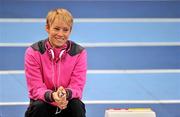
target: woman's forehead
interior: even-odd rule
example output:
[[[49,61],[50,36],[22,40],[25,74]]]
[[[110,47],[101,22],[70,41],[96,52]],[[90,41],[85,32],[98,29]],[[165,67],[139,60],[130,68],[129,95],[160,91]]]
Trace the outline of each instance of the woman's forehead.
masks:
[[[60,18],[56,18],[52,24],[53,25],[66,27],[70,27],[70,25],[66,22],[68,21],[64,21],[66,20]]]

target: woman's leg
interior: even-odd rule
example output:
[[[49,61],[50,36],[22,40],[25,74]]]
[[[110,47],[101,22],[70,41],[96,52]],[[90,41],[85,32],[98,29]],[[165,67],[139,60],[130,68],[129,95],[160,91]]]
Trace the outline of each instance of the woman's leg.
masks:
[[[29,106],[26,112],[25,113],[25,117],[51,117],[54,113],[56,108],[47,103],[43,102],[45,101],[38,100],[36,101],[31,101]]]
[[[85,113],[86,115],[85,105],[81,100],[77,99],[71,99],[68,104],[67,108],[66,109],[62,111],[61,115],[64,117],[86,117]],[[60,115],[59,117],[61,117]]]

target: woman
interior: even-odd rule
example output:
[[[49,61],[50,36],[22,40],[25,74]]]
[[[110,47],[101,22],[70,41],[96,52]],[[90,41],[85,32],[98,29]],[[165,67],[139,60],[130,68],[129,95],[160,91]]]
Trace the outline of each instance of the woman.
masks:
[[[84,87],[86,79],[87,63],[87,54],[85,49],[81,46],[69,40],[69,38],[72,28],[73,22],[73,18],[70,12],[65,9],[58,8],[49,12],[46,19],[46,30],[48,34],[48,38],[40,41],[33,44],[26,50],[25,57],[25,72],[28,89],[30,101],[30,104],[25,114],[25,117],[49,117],[53,116],[62,117],[85,117],[85,106],[81,100]]]

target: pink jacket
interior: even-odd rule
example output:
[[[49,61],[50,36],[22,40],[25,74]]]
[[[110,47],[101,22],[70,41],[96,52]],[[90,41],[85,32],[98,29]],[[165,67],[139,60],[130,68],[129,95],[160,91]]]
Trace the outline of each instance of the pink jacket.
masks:
[[[54,49],[53,50],[55,57],[56,58],[52,59],[52,55],[50,51],[51,47],[49,43],[48,39],[46,39],[33,44],[31,47],[27,48],[25,55],[25,72],[28,89],[29,94],[29,98],[35,100],[39,99],[48,102],[52,102],[51,95],[54,90],[58,88],[57,87],[61,86],[65,87],[68,94],[68,99],[74,98],[78,98],[80,99],[82,98],[82,94],[86,80],[87,62],[87,54],[85,49],[79,45],[71,41],[68,41],[62,48]],[[60,59],[59,57],[59,53],[64,49],[65,49],[65,51],[61,57]]]

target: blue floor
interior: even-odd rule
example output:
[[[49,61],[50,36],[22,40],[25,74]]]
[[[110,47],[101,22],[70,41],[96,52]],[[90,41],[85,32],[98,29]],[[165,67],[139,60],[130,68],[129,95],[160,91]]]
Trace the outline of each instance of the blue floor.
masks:
[[[110,42],[108,43],[117,42],[170,42],[175,42],[180,41],[179,36],[180,38],[180,34],[178,33],[180,29],[180,22],[158,22],[160,21],[154,22],[136,22],[132,20],[131,22],[121,21],[117,22],[113,22],[113,20],[110,22],[90,22],[92,21],[86,22],[75,22],[73,26],[72,33],[70,37],[70,39],[76,41],[76,42],[91,43]],[[0,27],[5,27],[3,29],[1,28],[0,29],[2,41],[1,39],[1,43],[32,43],[37,41],[38,40],[43,39],[47,37],[47,34],[45,30],[45,21],[43,22],[0,22]],[[22,27],[18,30],[17,27]],[[11,34],[9,34],[9,31],[11,31]]]
[[[88,69],[91,70],[96,70],[101,69],[110,70],[117,69],[121,70],[126,69],[124,70],[132,69],[136,70],[137,69],[179,69],[180,67],[180,55],[179,57],[180,46],[130,46],[128,47],[87,47],[88,58]],[[0,61],[4,61],[0,63],[0,70],[23,70],[24,68],[24,54],[27,47],[0,47],[0,51],[3,55],[4,56],[0,57]],[[12,58],[14,58],[13,60],[12,62]]]
[[[178,100],[180,96],[180,73],[162,73],[154,74],[150,73],[152,74],[88,74],[87,76],[87,80],[83,95],[83,100],[100,100],[98,101],[105,100],[158,100]],[[8,74],[4,75],[0,75],[1,88],[9,91],[2,91],[1,94],[0,102],[25,102],[29,101],[27,94],[28,94],[26,85],[25,76],[24,74],[9,75]],[[12,88],[13,90],[10,94],[9,92]]]

